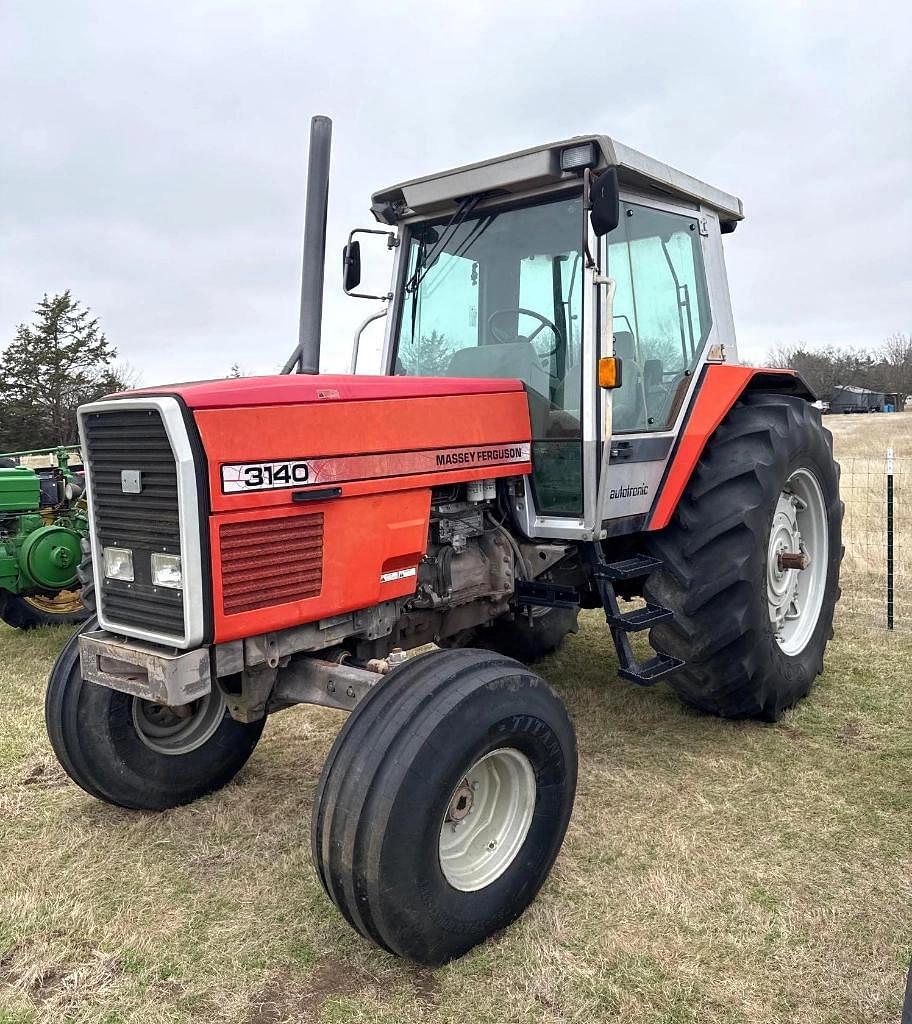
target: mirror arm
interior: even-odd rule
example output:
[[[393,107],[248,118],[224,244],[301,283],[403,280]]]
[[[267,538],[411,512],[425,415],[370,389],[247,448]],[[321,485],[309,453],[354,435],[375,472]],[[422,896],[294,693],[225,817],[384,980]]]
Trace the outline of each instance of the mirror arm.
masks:
[[[600,271],[598,265],[591,253],[589,245],[590,224],[589,220],[592,207],[591,196],[591,169],[587,167],[583,173],[582,229],[582,243],[581,247],[585,258],[585,269],[594,270],[597,275]]]

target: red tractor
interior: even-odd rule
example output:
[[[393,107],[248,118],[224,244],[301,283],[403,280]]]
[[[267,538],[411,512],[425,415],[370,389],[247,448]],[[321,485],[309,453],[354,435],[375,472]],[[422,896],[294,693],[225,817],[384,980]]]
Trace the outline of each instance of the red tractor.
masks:
[[[87,793],[122,807],[162,811],[224,787],[251,756],[269,714],[301,702],[351,710],[323,768],[313,809],[312,856],[326,892],[354,929],[392,953],[434,965],[459,955],[516,918],[536,895],[560,850],[574,801],[578,762],[573,725],[558,694],[528,667],[576,630],[579,608],[603,608],[624,679],[645,687],[664,679],[687,704],[712,714],[774,720],[806,694],[821,670],[839,591],[842,507],[830,441],[807,386],[795,372],[738,366],[721,239],[743,218],[740,200],[602,136],[580,137],[411,181],[375,193],[371,207],[394,254],[381,376],[318,376],[329,123],[317,118],[312,136],[300,343],[284,375],[158,387],[116,395],[80,409],[92,538],[82,569],[85,599],[97,613],[64,648],[51,674],[45,711],[50,738],[62,766]],[[346,292],[360,286],[360,250],[354,236],[343,254]],[[645,658],[630,636],[646,630],[653,651]]]

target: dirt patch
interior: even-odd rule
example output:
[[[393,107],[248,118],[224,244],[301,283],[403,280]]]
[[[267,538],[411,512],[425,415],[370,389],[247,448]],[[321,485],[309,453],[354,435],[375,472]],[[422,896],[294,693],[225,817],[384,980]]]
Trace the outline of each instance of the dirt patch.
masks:
[[[18,989],[26,994],[37,1004],[43,1006],[52,1005],[59,1008],[77,1004],[82,993],[87,990],[97,991],[113,984],[120,975],[120,966],[116,957],[104,956],[95,956],[81,963],[71,962],[52,964],[42,964],[24,955],[24,949],[17,954],[11,951],[0,962],[0,984]]]
[[[806,736],[803,730],[797,725],[786,723],[779,726],[782,733],[789,739],[794,742],[799,742],[804,740]]]
[[[23,773],[19,780],[21,785],[42,788],[53,788],[67,784],[68,779],[62,768],[55,762],[41,762],[31,766],[28,770]]]
[[[423,1007],[431,1007],[436,1005],[439,997],[440,985],[431,969],[415,967],[412,973],[412,980],[415,992],[416,1001]]]
[[[278,976],[264,989],[252,998],[247,1024],[285,1024],[292,1021],[301,1024],[308,1024],[318,1021],[320,1010],[327,1000],[335,997],[353,996],[375,987],[371,978],[364,972],[339,962],[334,961],[320,965],[312,974],[307,988],[302,990],[300,982],[285,975]]]
[[[845,722],[839,734],[840,739],[845,743],[849,744],[856,743],[863,737],[863,729],[860,722],[854,719],[850,719]]]

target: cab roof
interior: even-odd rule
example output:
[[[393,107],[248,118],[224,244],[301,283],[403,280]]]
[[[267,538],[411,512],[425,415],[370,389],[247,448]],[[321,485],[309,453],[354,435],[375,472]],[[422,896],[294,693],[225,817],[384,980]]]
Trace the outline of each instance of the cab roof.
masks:
[[[740,199],[603,135],[583,135],[497,157],[414,179],[375,192],[372,197],[372,211],[379,222],[393,224],[412,216],[445,215],[454,210],[459,200],[485,191],[506,195],[519,194],[578,179],[576,170],[561,170],[561,154],[564,150],[593,145],[595,162],[591,169],[597,172],[612,166],[617,167],[620,184],[636,190],[662,194],[707,206],[718,213],[721,222],[733,225],[745,217]]]

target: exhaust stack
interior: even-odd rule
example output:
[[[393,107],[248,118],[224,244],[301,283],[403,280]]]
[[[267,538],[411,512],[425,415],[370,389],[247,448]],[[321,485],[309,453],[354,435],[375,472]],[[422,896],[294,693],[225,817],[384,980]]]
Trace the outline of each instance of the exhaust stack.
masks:
[[[306,196],[298,344],[283,369],[283,373],[292,372],[318,374],[320,357],[325,255],[332,124],[330,117],[316,115],[311,120]]]

